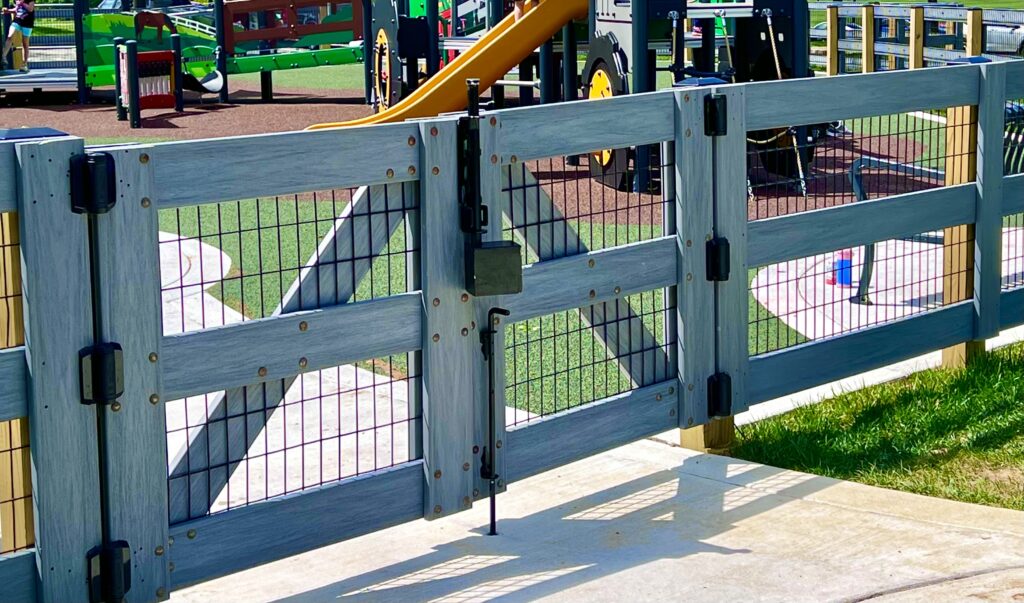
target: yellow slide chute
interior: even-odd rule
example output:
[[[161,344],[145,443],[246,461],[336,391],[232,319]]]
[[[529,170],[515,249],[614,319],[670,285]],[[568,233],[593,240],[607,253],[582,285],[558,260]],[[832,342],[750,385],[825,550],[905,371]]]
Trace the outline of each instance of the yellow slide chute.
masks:
[[[365,118],[346,122],[326,123],[310,126],[307,130],[314,130],[405,121],[411,119],[424,118],[464,109],[467,103],[466,80],[473,78],[481,80],[481,91],[489,88],[556,33],[567,23],[587,16],[589,0],[534,0],[527,3],[524,15],[518,21],[510,14],[471,47],[402,101],[385,111]]]

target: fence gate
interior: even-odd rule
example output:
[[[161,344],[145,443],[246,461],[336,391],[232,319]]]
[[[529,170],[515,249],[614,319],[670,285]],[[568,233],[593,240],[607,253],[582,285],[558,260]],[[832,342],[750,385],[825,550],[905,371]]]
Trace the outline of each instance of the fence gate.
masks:
[[[437,519],[469,508],[489,492],[483,464],[490,430],[495,430],[499,486],[671,428],[704,424],[713,415],[729,415],[744,391],[747,365],[746,184],[722,174],[745,153],[743,88],[676,92],[490,113],[481,120],[480,189],[491,219],[484,239],[521,244],[524,288],[521,294],[474,298],[466,292],[460,190],[462,142],[458,118],[329,131],[85,149],[81,139],[67,137],[0,147],[0,183],[8,173],[20,186],[0,188],[0,211],[19,210],[26,345],[0,352],[0,372],[28,385],[0,399],[0,420],[27,417],[31,435],[36,548],[0,556],[0,576],[15,587],[10,600],[74,601],[166,599],[171,590],[418,518]],[[481,331],[494,329],[495,423],[488,425],[488,366],[481,351]],[[488,312],[497,306],[510,312],[488,326]]]

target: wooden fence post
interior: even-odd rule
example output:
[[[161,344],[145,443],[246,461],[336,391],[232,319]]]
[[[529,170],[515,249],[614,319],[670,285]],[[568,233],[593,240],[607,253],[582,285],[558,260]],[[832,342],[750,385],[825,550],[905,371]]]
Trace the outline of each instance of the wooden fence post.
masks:
[[[98,216],[96,229],[99,290],[100,336],[105,341],[118,343],[123,347],[124,387],[120,411],[98,410],[106,413],[104,437],[108,461],[106,481],[109,529],[111,540],[126,540],[132,548],[133,578],[127,601],[134,603],[164,600],[169,596],[168,547],[168,501],[165,400],[161,399],[160,344],[162,335],[157,196],[153,180],[153,164],[145,147],[113,151],[118,183],[116,204],[109,213]]]
[[[711,92],[707,88],[676,92],[675,146],[676,210],[676,233],[680,256],[677,284],[677,358],[681,392],[679,409],[680,443],[683,447],[705,452],[727,448],[731,443],[731,418],[710,421],[708,414],[708,379],[715,371],[714,284],[706,279],[706,244],[714,235],[713,207],[710,201],[714,195],[713,181],[712,140],[704,134],[704,101]]]
[[[875,28],[874,5],[867,4],[862,7],[861,17],[862,35],[862,50],[861,54],[862,68],[862,73],[870,73],[875,71]]]
[[[31,466],[29,454],[29,431],[27,417],[0,422],[0,554],[34,545],[34,537],[31,493]],[[21,300],[21,261],[19,251],[18,218],[16,212],[0,213],[0,350],[24,345],[23,314]]]
[[[839,7],[836,5],[829,5],[826,10],[827,36],[827,76],[834,76],[840,74],[840,57],[839,40],[841,36],[839,17]]]
[[[479,403],[473,381],[474,367],[480,364],[478,330],[473,328],[474,308],[464,288],[463,234],[461,230],[458,188],[458,128],[456,118],[421,123],[421,217],[421,285],[425,304],[422,352],[423,453],[426,485],[424,517],[433,520],[471,507],[474,482],[472,457],[474,414]]]
[[[963,184],[976,180],[977,172],[978,128],[978,108],[973,105],[947,108],[945,151],[945,184],[949,186]],[[972,298],[975,293],[975,223],[944,228],[943,244],[943,303],[948,305]],[[963,343],[944,349],[942,355],[942,365],[947,368],[963,367],[985,351],[984,339]],[[981,54],[984,28],[981,9],[973,9],[968,11],[965,51],[968,56],[977,56]]]
[[[78,352],[93,343],[93,333],[87,227],[85,218],[71,212],[69,165],[72,157],[83,152],[82,139],[58,139],[17,145],[20,235],[23,272],[22,283],[29,380],[29,410],[37,563],[40,572],[39,599],[45,602],[88,601],[86,553],[101,543],[99,471],[95,408],[80,403]]]
[[[924,46],[925,34],[924,7],[920,6],[915,6],[910,8],[909,62],[909,69],[919,69],[924,67]]]

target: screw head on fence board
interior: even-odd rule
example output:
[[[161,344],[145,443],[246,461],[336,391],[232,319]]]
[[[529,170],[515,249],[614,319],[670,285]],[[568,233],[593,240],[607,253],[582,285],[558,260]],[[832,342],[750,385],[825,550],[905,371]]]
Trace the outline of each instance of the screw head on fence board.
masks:
[[[437,341],[438,343],[440,339],[440,335],[435,333],[432,337],[432,341],[436,343]]]
[[[197,534],[196,530],[194,529],[189,529],[186,535],[188,539],[192,539],[196,538]]]
[[[687,424],[688,426],[692,426],[694,422],[694,420],[691,416],[689,419],[688,417]]]
[[[162,587],[157,589],[156,594],[157,598],[159,599],[163,599],[166,597],[167,593],[165,588]]]
[[[493,164],[497,164],[498,162],[498,156],[496,155],[492,155],[490,158],[490,162]]]
[[[614,289],[614,293],[616,294],[620,294],[621,292],[621,287],[617,286]]]
[[[687,240],[686,242],[686,246],[688,247],[692,247],[692,240]]]
[[[144,208],[149,208],[151,204],[151,200],[147,197],[143,197],[141,200],[141,206]]]
[[[502,448],[503,442],[502,444],[502,440],[498,440],[496,443],[496,448]]]
[[[114,402],[111,406],[111,410],[114,412],[118,412],[121,410],[122,406],[120,402]]]
[[[469,462],[465,462],[463,465],[463,470],[465,471],[469,471],[471,467],[470,463]]]
[[[676,410],[674,409],[670,409],[669,414],[670,417],[674,417],[676,414]]]
[[[438,176],[440,173],[440,168],[435,166],[435,167],[432,168],[432,173],[434,176]]]
[[[267,367],[260,367],[258,370],[258,374],[261,378],[266,376],[268,372],[266,368]]]
[[[306,368],[308,365],[308,359],[304,357],[299,359],[299,367],[302,368]]]
[[[692,384],[688,384],[688,391],[693,391],[694,389],[694,384],[690,383]]]
[[[461,331],[462,336],[468,336],[469,332],[469,329],[467,328],[463,328]]]
[[[158,360],[158,354],[154,352],[151,352],[148,356],[149,361],[152,363],[156,363]]]
[[[465,303],[469,301],[469,297],[468,293],[463,293],[461,296],[461,300],[464,304]]]
[[[173,572],[175,568],[175,564],[173,562],[169,562],[168,565],[168,570],[169,572]]]
[[[512,164],[516,164],[518,162],[518,158],[516,155],[512,155],[510,159]]]
[[[169,537],[168,540],[168,545],[173,545],[175,541],[173,537]]]
[[[593,259],[590,259],[588,262],[588,266],[591,268],[595,267],[596,263],[597,262]]]
[[[441,303],[439,298],[435,298],[432,300],[432,304],[434,307],[438,307],[440,304]]]
[[[492,116],[489,121],[489,122],[492,127],[497,125],[497,118]]]
[[[479,489],[474,489],[473,491],[473,495],[474,497],[478,497],[480,496],[480,492]]]
[[[142,153],[139,157],[139,161],[143,164],[147,164],[148,163],[150,158],[148,154],[146,153]]]
[[[692,273],[687,273],[686,278],[687,281],[692,281],[693,276]]]
[[[592,299],[596,297],[596,291],[594,290],[590,290],[588,296]]]
[[[408,145],[411,146],[415,146],[416,144],[416,139],[413,135],[408,138]]]
[[[475,445],[474,445],[472,450],[473,452],[473,454],[478,454],[480,450],[479,446]]]
[[[436,505],[434,508],[434,514],[438,515],[442,513],[442,508],[440,505]]]
[[[442,476],[442,471],[438,469],[439,470],[435,470],[434,474],[434,478],[436,479],[440,479]]]
[[[690,138],[692,135],[691,129],[687,128],[685,132],[685,137]]]
[[[152,394],[149,398],[149,402],[154,405],[158,404],[160,400],[159,395],[155,394]]]
[[[301,323],[300,321],[299,328],[300,332],[306,332],[308,329],[308,324],[306,321],[302,321]]]
[[[662,396],[660,393],[655,396],[656,401],[661,401],[663,397]]]
[[[409,175],[415,175],[417,171],[415,166],[409,166],[408,171]]]
[[[164,547],[162,546],[157,546],[154,552],[156,556],[162,556],[164,553]]]
[[[389,168],[386,172],[386,175],[388,179],[393,178],[395,174],[394,170]]]
[[[670,395],[675,393],[674,387],[670,387],[668,390],[668,392]]]
[[[690,96],[689,94],[685,94],[684,97],[684,102],[689,102],[690,100]]]
[[[436,127],[432,127],[430,131],[431,136],[436,137],[439,133],[438,128]]]

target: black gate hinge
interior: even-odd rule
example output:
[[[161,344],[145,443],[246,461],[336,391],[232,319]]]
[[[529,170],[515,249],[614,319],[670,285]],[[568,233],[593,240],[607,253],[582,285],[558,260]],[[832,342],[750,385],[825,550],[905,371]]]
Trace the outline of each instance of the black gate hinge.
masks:
[[[93,548],[88,552],[87,557],[89,596],[90,603],[122,603],[131,587],[131,550],[127,541],[120,540]]]
[[[72,157],[70,167],[72,211],[77,214],[101,214],[109,212],[115,206],[117,194],[114,157],[109,153],[97,152],[77,155]]]
[[[81,404],[90,405],[94,404],[105,405],[113,403],[123,394],[124,386],[123,353],[122,348],[119,344],[111,342],[105,342],[79,350]]]
[[[708,378],[708,413],[709,417],[726,417],[732,415],[732,386],[730,374],[720,372],[713,375]]]
[[[711,94],[704,97],[704,112],[705,136],[725,136],[727,133],[727,97],[723,94]]]
[[[731,265],[730,252],[730,245],[728,239],[721,237],[715,237],[708,241],[706,245],[706,260],[707,280],[717,282],[729,281]]]

